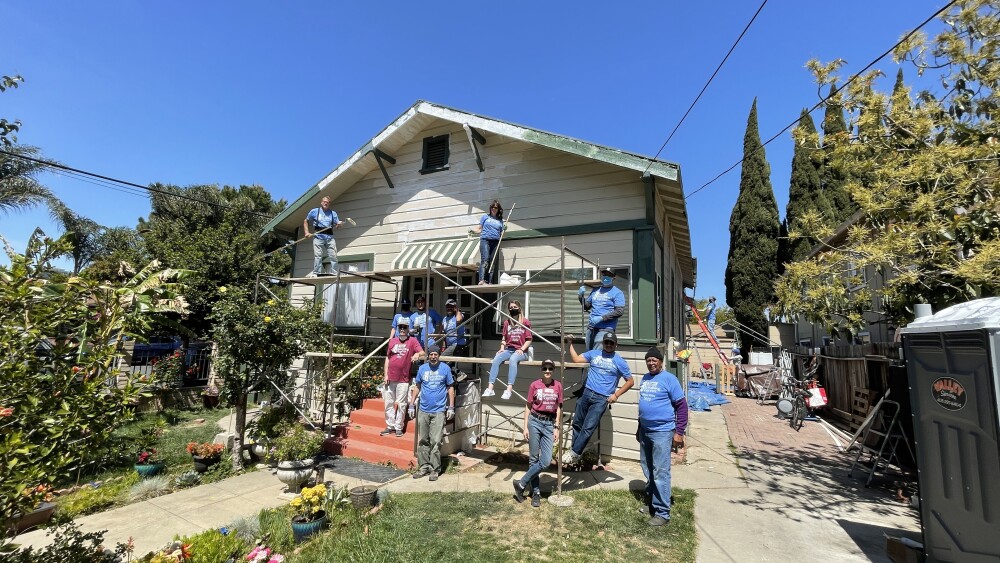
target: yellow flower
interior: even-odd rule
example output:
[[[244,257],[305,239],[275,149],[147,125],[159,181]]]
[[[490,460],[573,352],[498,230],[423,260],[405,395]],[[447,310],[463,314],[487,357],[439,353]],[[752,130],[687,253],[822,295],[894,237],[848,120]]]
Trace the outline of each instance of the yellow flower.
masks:
[[[273,306],[275,305],[275,301],[272,299],[273,300],[268,300],[267,303],[268,306]]]
[[[221,293],[225,293],[227,291],[227,287],[223,286],[222,286],[217,290]]]
[[[272,318],[269,316],[265,316],[263,320],[264,320],[265,323],[267,323],[271,322]]]

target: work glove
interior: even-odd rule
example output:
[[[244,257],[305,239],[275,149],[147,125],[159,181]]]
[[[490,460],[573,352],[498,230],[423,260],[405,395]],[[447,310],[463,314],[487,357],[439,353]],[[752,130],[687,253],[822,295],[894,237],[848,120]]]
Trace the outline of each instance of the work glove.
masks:
[[[581,285],[578,291],[578,297],[582,297],[581,298],[585,295],[586,290],[586,286],[582,285]]]
[[[449,421],[453,420],[455,415],[455,411],[454,408],[448,408],[445,416],[447,421]]]
[[[415,419],[416,413],[415,405],[411,403],[408,407],[407,412],[409,419]]]

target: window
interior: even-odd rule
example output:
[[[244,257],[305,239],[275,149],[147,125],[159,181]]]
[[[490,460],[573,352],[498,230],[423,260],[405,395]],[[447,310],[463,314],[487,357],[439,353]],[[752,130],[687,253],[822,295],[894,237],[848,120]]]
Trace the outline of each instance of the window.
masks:
[[[448,169],[448,163],[450,154],[449,143],[449,135],[440,135],[442,136],[424,138],[423,143],[423,166],[419,173],[423,174],[431,173]]]
[[[349,283],[340,283],[340,290],[338,295],[336,284],[326,285],[322,291],[323,307],[323,320],[327,323],[332,323],[338,328],[364,328],[367,312],[369,285],[368,280]],[[338,263],[338,268],[347,272],[370,271],[370,267],[367,260]]]

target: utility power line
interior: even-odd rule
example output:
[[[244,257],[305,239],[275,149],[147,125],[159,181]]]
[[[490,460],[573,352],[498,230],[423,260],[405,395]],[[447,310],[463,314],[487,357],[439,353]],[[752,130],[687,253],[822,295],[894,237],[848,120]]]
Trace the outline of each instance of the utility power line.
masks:
[[[142,185],[136,183],[75,168],[61,164],[0,149],[0,153],[9,157],[18,158],[52,168],[55,173],[71,177],[99,186],[106,187],[134,195],[146,195],[141,192],[133,191],[137,189],[167,197],[174,197],[222,209],[231,209],[258,216],[270,220],[273,216],[255,211],[238,209],[234,206],[203,200],[180,193],[173,193],[169,191]],[[129,192],[118,187],[123,186],[131,189]]]
[[[827,100],[839,93],[877,63],[890,54],[898,47],[927,24],[954,5],[959,0],[953,0],[937,11],[909,32],[895,44],[869,63],[862,69],[854,74],[841,86],[832,91],[807,111],[811,113],[825,104]],[[740,165],[745,161],[746,155],[738,161],[692,192],[685,196],[685,201],[703,190]],[[795,126],[799,122],[800,116],[766,141],[761,144],[760,150]]]

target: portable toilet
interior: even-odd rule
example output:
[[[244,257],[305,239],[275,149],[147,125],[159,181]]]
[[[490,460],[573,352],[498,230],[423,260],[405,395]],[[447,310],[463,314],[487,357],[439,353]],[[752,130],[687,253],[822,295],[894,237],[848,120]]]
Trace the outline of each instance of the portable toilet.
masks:
[[[922,532],[927,561],[972,562],[1000,562],[1000,402],[1000,296],[959,304],[914,321],[901,332],[913,414],[913,428],[916,447]]]

